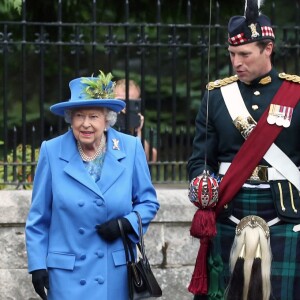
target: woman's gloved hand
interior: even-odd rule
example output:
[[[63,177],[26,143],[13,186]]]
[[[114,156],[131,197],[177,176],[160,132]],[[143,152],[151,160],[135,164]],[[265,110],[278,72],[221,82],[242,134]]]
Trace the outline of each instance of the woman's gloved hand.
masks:
[[[46,269],[39,269],[41,270],[36,270],[31,272],[32,276],[32,283],[36,292],[43,300],[47,300],[47,296],[45,292],[45,288],[48,289],[49,289],[49,280],[48,273]]]
[[[115,219],[104,223],[100,225],[101,224],[96,225],[95,227],[98,234],[105,240],[109,242],[111,242],[115,240],[121,236],[121,235],[117,219]],[[133,229],[129,221],[125,218],[124,218],[119,219],[121,220],[123,226],[124,232],[128,234],[133,232]]]

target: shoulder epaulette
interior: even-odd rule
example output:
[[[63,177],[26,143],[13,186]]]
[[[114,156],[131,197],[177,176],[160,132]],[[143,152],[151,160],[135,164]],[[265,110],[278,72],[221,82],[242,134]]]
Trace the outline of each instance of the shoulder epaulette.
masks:
[[[294,75],[283,73],[279,73],[279,78],[289,81],[295,82],[296,83],[300,83],[300,76],[296,75]]]
[[[228,77],[227,77],[223,79],[219,79],[215,81],[211,82],[209,82],[206,86],[206,87],[208,90],[212,90],[216,88],[221,88],[219,87],[225,86],[238,80],[238,76],[236,75]]]

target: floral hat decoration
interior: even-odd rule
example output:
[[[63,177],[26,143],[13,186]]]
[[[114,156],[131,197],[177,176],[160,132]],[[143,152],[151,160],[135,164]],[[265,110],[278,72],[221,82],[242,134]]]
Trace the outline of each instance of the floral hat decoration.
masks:
[[[70,89],[71,93],[71,98],[67,101],[62,102],[55,104],[50,107],[50,111],[55,114],[60,116],[64,116],[64,111],[67,109],[93,107],[104,107],[116,112],[121,111],[125,106],[125,102],[121,100],[115,99],[114,88],[116,83],[111,80],[113,77],[111,73],[108,73],[106,76],[100,69],[98,77],[84,77],[73,79],[69,84]]]

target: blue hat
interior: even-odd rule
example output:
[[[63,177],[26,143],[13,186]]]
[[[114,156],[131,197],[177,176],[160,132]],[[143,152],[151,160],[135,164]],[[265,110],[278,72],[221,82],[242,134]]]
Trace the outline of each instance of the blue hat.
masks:
[[[64,111],[67,109],[79,108],[96,107],[104,107],[116,112],[120,112],[125,106],[125,102],[114,98],[114,94],[113,90],[114,86],[114,82],[110,81],[104,82],[100,76],[98,77],[87,77],[77,78],[69,82],[69,86],[71,91],[71,98],[67,101],[62,102],[55,104],[50,107],[50,111],[55,114],[60,116],[64,116]]]
[[[268,17],[262,14],[260,14],[259,9],[258,0],[246,0],[245,16],[234,16],[229,20],[228,27],[228,43],[233,46],[236,46],[249,43],[267,39],[275,40],[275,36],[272,27],[271,23]]]

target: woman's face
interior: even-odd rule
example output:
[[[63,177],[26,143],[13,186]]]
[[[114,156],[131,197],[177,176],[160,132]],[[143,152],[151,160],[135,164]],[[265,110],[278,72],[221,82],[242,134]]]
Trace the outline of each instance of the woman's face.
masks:
[[[106,116],[107,110],[103,108],[79,108],[71,112],[71,122],[73,133],[76,139],[80,142],[82,146],[89,147],[98,147],[100,143],[103,134],[107,125]]]

